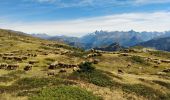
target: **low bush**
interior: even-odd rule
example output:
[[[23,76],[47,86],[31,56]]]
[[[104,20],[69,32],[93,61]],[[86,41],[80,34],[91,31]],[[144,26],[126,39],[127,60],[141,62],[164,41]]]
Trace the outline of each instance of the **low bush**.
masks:
[[[92,94],[92,93],[78,87],[66,86],[58,86],[60,87],[50,88],[46,88],[42,90],[39,94],[35,96],[32,96],[28,99],[31,100],[102,100],[102,98],[96,96]]]
[[[130,57],[130,58],[133,63],[136,63],[144,65],[149,65],[151,64],[145,61],[145,60],[138,56],[134,56]]]
[[[87,62],[83,62],[85,63],[81,63],[79,66],[80,69],[79,72],[85,72],[90,73],[95,70],[95,67],[91,64],[93,63]]]
[[[120,85],[119,83],[113,81],[112,78],[103,72],[99,70],[94,70],[91,72],[75,72],[71,74],[69,78],[74,79],[78,79],[86,81],[90,83],[92,83],[99,86],[106,87],[114,87],[112,86],[116,87]]]

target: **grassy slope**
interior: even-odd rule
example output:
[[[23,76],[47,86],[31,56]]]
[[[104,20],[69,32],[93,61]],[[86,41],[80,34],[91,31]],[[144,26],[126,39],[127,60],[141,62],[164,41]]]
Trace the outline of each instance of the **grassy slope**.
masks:
[[[21,62],[7,60],[3,60],[0,56],[0,63],[5,62],[9,64],[13,63],[17,63],[20,65],[19,69],[12,71],[0,69],[0,93],[0,99],[7,100],[19,100],[17,99],[26,100],[33,97],[38,98],[37,94],[44,96],[47,96],[49,92],[53,91],[66,98],[70,97],[64,94],[68,92],[62,89],[68,90],[81,91],[80,96],[75,96],[77,98],[81,98],[81,95],[87,96],[90,98],[100,99],[100,97],[106,100],[120,100],[133,99],[137,100],[150,99],[168,99],[169,93],[170,92],[169,88],[170,82],[168,73],[165,75],[157,75],[157,73],[166,68],[170,66],[170,64],[161,63],[158,68],[154,68],[155,63],[151,62],[145,62],[142,60],[143,58],[136,60],[137,59],[132,57],[126,56],[121,56],[121,54],[117,54],[105,53],[100,57],[94,57],[100,59],[100,63],[95,65],[97,70],[93,73],[87,74],[85,73],[72,76],[72,69],[67,69],[67,73],[59,74],[60,67],[53,71],[57,74],[53,77],[46,74],[50,71],[47,67],[51,62],[57,61],[66,63],[71,64],[76,64],[81,62],[86,59],[81,56],[88,54],[76,49],[63,44],[50,41],[43,40],[36,38],[34,38],[13,32],[4,30],[0,30],[0,53],[9,53],[15,51],[20,51],[14,55],[17,56],[24,56],[28,54],[28,53],[37,54],[37,57],[28,57],[30,58]],[[145,52],[140,53],[128,53],[131,55],[145,57],[149,57],[163,59],[168,59],[168,53],[164,54]],[[30,71],[26,72],[23,71],[24,66],[31,60],[36,60],[40,61],[32,67],[34,68]],[[55,87],[63,90],[64,91],[56,91],[52,88],[50,91],[50,87]],[[66,54],[62,55],[60,54],[65,51],[70,51],[75,53]],[[117,71],[119,69],[123,70],[124,74],[118,74]],[[127,66],[130,62],[133,65],[127,69]],[[75,95],[74,92],[71,96],[73,95],[73,100]],[[52,47],[47,45],[52,44]],[[44,55],[45,52],[49,55]],[[64,88],[63,85],[68,85]],[[76,86],[78,88],[72,88]],[[47,86],[49,89],[46,89]]]

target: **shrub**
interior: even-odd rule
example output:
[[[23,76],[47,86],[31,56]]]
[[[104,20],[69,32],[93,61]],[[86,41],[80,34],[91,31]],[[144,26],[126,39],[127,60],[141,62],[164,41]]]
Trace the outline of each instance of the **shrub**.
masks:
[[[92,93],[78,87],[66,86],[59,86],[61,87],[50,88],[46,88],[42,90],[39,94],[35,96],[32,96],[28,99],[31,100],[101,100],[101,98],[94,95]]]
[[[145,61],[145,60],[138,56],[132,56],[131,58],[132,62],[141,64],[146,65],[151,65]]]
[[[91,72],[95,70],[95,67],[91,64],[93,63],[87,62],[83,62],[85,63],[81,63],[79,66],[80,70],[78,71],[83,72]]]
[[[74,79],[80,79],[85,81],[89,81],[87,82],[92,83],[99,86],[106,87],[111,87],[115,86],[115,87],[119,86],[119,83],[113,81],[111,77],[110,77],[106,74],[103,72],[99,70],[95,70],[91,72],[75,72],[71,74],[69,78]]]

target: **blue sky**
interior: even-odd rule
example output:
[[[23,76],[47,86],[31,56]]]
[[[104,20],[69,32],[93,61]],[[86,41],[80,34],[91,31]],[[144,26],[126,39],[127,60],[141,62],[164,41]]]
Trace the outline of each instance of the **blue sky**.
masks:
[[[126,31],[132,29],[139,31],[163,31],[170,30],[170,0],[0,0],[0,28],[12,29],[14,30],[21,31],[29,33],[46,33],[50,35],[62,35],[77,36],[81,36],[96,30],[104,30],[111,31],[122,30]]]

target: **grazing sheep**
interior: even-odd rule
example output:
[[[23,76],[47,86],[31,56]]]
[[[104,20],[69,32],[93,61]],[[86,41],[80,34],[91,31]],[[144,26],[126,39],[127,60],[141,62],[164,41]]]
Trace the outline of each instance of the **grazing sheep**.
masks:
[[[61,73],[63,73],[68,72],[64,69],[62,69],[58,72]]]
[[[170,63],[170,60],[161,60],[161,62],[168,63]]]
[[[19,66],[18,64],[17,64],[11,64],[7,66],[7,69],[10,70],[15,70],[20,67]]]
[[[28,71],[32,69],[32,65],[26,65],[24,68],[25,71]]]
[[[29,58],[25,56],[24,57],[23,55],[22,60],[27,60]]]
[[[14,57],[14,60],[18,61],[22,61],[22,58],[20,57]]]
[[[97,64],[101,61],[98,59],[94,59],[93,62],[95,64]]]
[[[50,76],[54,76],[55,74],[55,72],[53,71],[47,72],[47,75]]]
[[[77,71],[81,69],[77,67],[73,67],[73,71]]]
[[[30,63],[28,64],[34,64],[40,62],[36,60],[32,60],[28,62]]]
[[[48,69],[56,69],[57,65],[58,67],[58,62],[57,61],[49,65]]]
[[[123,71],[119,69],[118,70],[118,74],[123,74]]]
[[[13,56],[15,54],[11,53],[4,53],[4,56]]]
[[[124,53],[120,55],[124,56],[129,56],[129,54],[127,53]]]
[[[160,66],[156,65],[155,64],[154,68],[158,68]]]
[[[164,73],[170,72],[170,67],[169,69],[165,69],[161,72],[166,72]]]
[[[32,54],[30,53],[26,56],[35,57],[38,55],[36,54]]]
[[[158,72],[157,75],[166,75],[166,73],[164,72]]]
[[[5,60],[12,60],[14,58],[11,56],[3,56],[2,58]]]
[[[2,55],[4,54],[0,53],[0,57],[4,56]]]
[[[127,68],[131,67],[133,65],[130,63],[128,63]]]
[[[0,69],[6,69],[8,65],[9,64],[3,63],[0,64]]]

